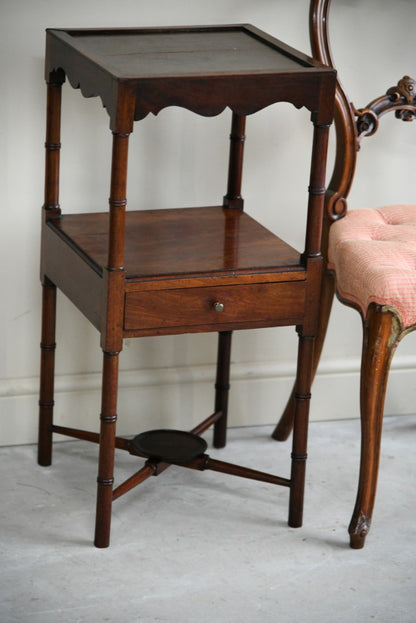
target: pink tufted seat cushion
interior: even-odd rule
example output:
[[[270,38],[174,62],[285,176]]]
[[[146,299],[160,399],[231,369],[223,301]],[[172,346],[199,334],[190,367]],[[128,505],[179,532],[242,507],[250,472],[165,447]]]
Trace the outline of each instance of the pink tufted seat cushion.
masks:
[[[329,242],[329,267],[335,270],[337,279],[337,289],[341,297],[352,303],[358,305],[364,315],[369,304],[373,302],[394,308],[401,317],[404,329],[416,323],[416,205],[394,205],[375,209],[359,209],[353,210],[331,226]]]

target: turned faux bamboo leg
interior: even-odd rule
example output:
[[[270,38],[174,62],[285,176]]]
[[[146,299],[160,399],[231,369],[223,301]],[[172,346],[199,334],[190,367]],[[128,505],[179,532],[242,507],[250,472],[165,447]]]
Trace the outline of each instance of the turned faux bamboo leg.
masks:
[[[215,424],[213,442],[214,447],[221,448],[226,445],[228,401],[229,389],[231,347],[232,331],[219,332],[217,364],[215,411],[222,411],[222,416]],[[224,197],[224,206],[229,208],[242,209],[244,203],[241,193],[244,149],[246,117],[233,113],[230,137],[230,146],[227,193]],[[226,217],[225,236],[225,244],[228,236],[238,237],[238,231],[230,230],[230,222]],[[230,263],[229,268],[234,269],[237,258],[229,258]]]
[[[392,357],[399,340],[401,331],[397,317],[389,311],[383,311],[381,307],[370,305],[364,325],[363,348],[362,356],[360,402],[361,406],[361,452],[359,482],[355,506],[349,529],[351,547],[358,550],[364,546],[366,537],[369,531],[375,501],[379,463],[384,404],[389,370]]]
[[[52,456],[52,434],[54,395],[55,351],[56,303],[56,286],[44,275],[43,258],[43,244],[42,242],[41,265],[42,299],[41,365],[40,371],[39,416],[38,453],[38,461],[40,465],[47,466],[51,464]],[[47,87],[47,106],[45,152],[45,180],[43,214],[43,232],[47,219],[60,215],[59,198],[60,131],[61,113],[61,92],[62,76],[59,80],[57,75],[51,73]]]
[[[299,340],[296,383],[295,388],[295,409],[292,451],[292,461],[289,512],[289,525],[297,527],[302,525],[308,427],[309,411],[313,373],[315,338],[317,333],[319,314],[319,301],[317,297],[321,291],[323,262],[321,251],[326,153],[327,149],[329,126],[325,124],[320,124],[315,120],[308,203],[308,212],[304,259],[308,276],[305,307],[305,315],[303,325],[298,327]]]
[[[119,353],[103,353],[102,390],[102,403],[100,435],[99,465],[97,481],[97,502],[95,536],[95,546],[101,548],[108,547],[110,539],[111,513],[113,493],[114,471],[114,459],[117,413],[118,373]]]
[[[214,426],[214,434],[213,443],[215,448],[223,448],[226,444],[227,420],[230,370],[231,348],[232,331],[219,332],[218,341],[217,372],[215,389],[216,389],[215,412],[222,411],[222,415]]]
[[[97,481],[97,501],[95,539],[95,545],[101,548],[108,547],[110,539],[111,513],[113,497],[115,439],[116,435],[119,355],[123,344],[121,328],[124,310],[124,284],[125,278],[123,265],[124,251],[124,226],[125,220],[128,149],[129,134],[125,132],[113,132],[111,183],[109,203],[110,209],[108,262],[103,278],[106,301],[106,317],[105,326],[101,333],[101,343],[103,352],[102,397],[100,436],[99,465]]]
[[[46,280],[43,286],[42,323],[41,350],[40,385],[39,406],[39,423],[38,446],[38,463],[43,466],[47,466],[51,464],[52,456],[52,431],[54,399],[54,379],[55,357],[56,293],[56,287]]]
[[[326,334],[335,288],[334,276],[325,269],[328,255],[327,250],[329,230],[331,222],[324,210],[325,198],[325,169],[329,126],[316,124],[314,128],[314,136],[311,166],[308,205],[308,218],[304,257],[311,259],[321,257],[323,262],[323,268],[320,273],[319,281],[311,282],[310,298],[307,305],[309,309],[307,323],[311,325],[306,334],[315,336],[315,342],[313,358],[311,364],[311,384],[317,369]],[[295,416],[296,402],[296,383],[284,412],[272,435],[273,438],[282,441],[286,440],[292,429]]]
[[[230,137],[230,146],[229,159],[228,178],[227,193],[224,197],[224,206],[234,208],[243,209],[244,202],[241,194],[242,184],[243,162],[244,153],[245,133],[246,117],[233,113]]]
[[[309,409],[311,394],[310,395],[311,383],[311,363],[313,356],[314,338],[300,335],[299,342],[297,376],[295,390],[295,412],[292,447],[292,458],[291,479],[289,507],[289,525],[293,527],[300,527],[302,524],[305,477],[307,453],[307,444]]]
[[[328,325],[335,291],[335,278],[333,273],[325,272],[323,276],[320,299],[319,321],[315,343],[312,377],[313,382],[318,366],[325,340]],[[273,438],[279,441],[285,441],[289,436],[293,428],[295,412],[295,386],[294,386],[284,411],[279,421],[272,434]]]
[[[323,277],[321,292],[320,302],[319,323],[315,343],[312,376],[312,382],[318,367],[325,339],[335,290],[335,280],[333,274],[326,272]],[[273,438],[279,441],[285,441],[289,436],[293,428],[296,407],[295,392],[296,388],[294,386],[284,411],[277,425],[272,434]]]

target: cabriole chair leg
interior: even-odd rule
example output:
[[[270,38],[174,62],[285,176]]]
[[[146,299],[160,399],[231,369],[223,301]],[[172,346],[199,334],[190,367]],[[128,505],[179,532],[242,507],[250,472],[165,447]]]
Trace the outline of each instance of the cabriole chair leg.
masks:
[[[371,305],[363,324],[363,346],[361,372],[360,406],[361,410],[361,456],[358,488],[355,506],[351,521],[349,526],[350,544],[353,549],[359,549],[364,547],[366,537],[369,531],[375,500],[379,463],[384,403],[390,364],[393,355],[401,336],[400,325],[397,316],[379,306]]]

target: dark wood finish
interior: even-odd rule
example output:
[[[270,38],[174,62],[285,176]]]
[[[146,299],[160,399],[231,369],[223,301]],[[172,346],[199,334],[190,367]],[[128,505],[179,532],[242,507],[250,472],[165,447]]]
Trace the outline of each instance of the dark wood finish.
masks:
[[[116,434],[117,410],[119,353],[104,352],[103,357],[102,388],[102,396],[100,420],[99,459],[97,482],[97,502],[95,536],[95,545],[100,548],[107,547],[109,543],[114,475],[114,457]]]
[[[287,479],[256,470],[232,464],[212,458],[207,455],[202,455],[202,456],[192,460],[182,466],[201,471],[210,470],[249,479],[287,487],[291,487],[291,481]]]
[[[171,464],[161,461],[152,461],[148,460],[143,467],[130,477],[113,491],[113,500],[114,500],[123,495],[139,484],[143,483],[149,476],[157,476],[168,468]],[[191,430],[190,432],[199,436],[217,422],[222,415],[222,412],[215,412]],[[120,449],[124,449],[128,451],[132,454],[137,454],[137,452],[127,440],[116,438],[116,444],[118,441]],[[124,446],[121,445],[124,440]]]
[[[359,549],[365,545],[365,538],[369,532],[375,500],[379,463],[384,403],[391,360],[402,334],[401,325],[397,315],[372,303],[368,309],[366,317],[363,321],[363,347],[362,352],[360,397],[361,405],[361,427],[362,431],[360,469],[357,497],[353,514],[349,527],[350,543],[352,548]]]
[[[325,341],[326,333],[335,292],[335,278],[333,273],[324,270],[322,277],[320,296],[320,307],[319,322],[315,342],[313,368],[313,377],[314,379],[319,364],[320,358]],[[287,403],[278,423],[273,432],[272,437],[279,441],[286,441],[292,432],[294,421],[295,399],[295,386],[293,388]],[[328,239],[326,234],[325,239]]]
[[[221,418],[214,424],[213,445],[217,448],[223,448],[226,444],[227,421],[228,409],[228,401],[230,385],[231,344],[232,340],[232,331],[221,331],[218,337],[218,344],[217,365],[215,391],[215,411],[222,413]]]
[[[303,498],[302,491],[304,490],[306,459],[307,459],[307,437],[311,382],[311,363],[313,355],[314,339],[312,336],[305,336],[300,333],[298,359],[295,399],[295,418],[292,451],[291,487],[290,491],[289,514],[289,525],[293,527],[298,527],[302,525],[303,509]]]
[[[38,463],[43,466],[47,466],[51,464],[52,458],[52,432],[54,400],[54,381],[55,353],[56,345],[55,341],[56,317],[56,287],[45,279],[42,288],[42,323],[41,346],[40,384],[39,403],[39,433],[38,456]]]
[[[305,282],[278,282],[274,283],[195,288],[186,288],[132,292],[126,295],[124,329],[136,336],[172,332],[216,331],[231,328],[236,329],[294,324],[302,321],[305,307]],[[222,311],[217,311],[218,305]]]
[[[139,455],[165,462],[182,464],[187,463],[193,459],[204,454],[207,448],[207,442],[199,436],[189,432],[171,429],[154,429],[156,430],[146,431],[141,433],[134,438],[131,443]]]
[[[62,83],[57,80],[55,74],[50,74],[47,88],[47,107],[46,130],[45,153],[45,186],[44,219],[60,215],[59,196],[59,181],[60,151],[61,147],[60,138],[61,102],[61,87]]]
[[[102,271],[98,271],[85,262],[83,258],[71,248],[64,239],[56,235],[48,225],[43,231],[43,248],[42,261],[44,274],[47,274],[51,282],[58,284],[61,291],[67,296],[99,331],[102,326],[102,307],[103,285]],[[55,258],[61,258],[58,263]],[[87,291],[89,296],[84,296]]]
[[[290,487],[289,524],[300,526],[302,514],[312,356],[318,316],[318,297],[322,268],[321,245],[326,154],[329,126],[332,120],[335,72],[253,27],[237,26],[146,29],[48,30],[45,69],[49,85],[46,154],[45,212],[41,272],[45,290],[40,439],[42,462],[50,462],[49,449],[53,431],[99,444],[95,546],[105,547],[109,545],[112,502],[150,476],[162,473],[170,464],[165,460],[150,460],[122,484],[113,490],[115,448],[140,455],[130,442],[116,436],[119,355],[125,338],[149,335],[215,331],[219,333],[214,413],[191,432],[198,435],[214,424],[214,447],[225,446],[231,354],[232,330],[296,324],[299,335],[299,359],[296,401],[296,434],[293,449],[291,479],[283,478],[203,456],[186,463],[189,468],[214,470]],[[171,105],[183,106],[205,117],[221,113],[227,106],[232,112],[228,180],[223,205],[183,209],[126,211],[128,143],[135,121]],[[280,100],[310,109],[314,130],[305,247],[301,254],[243,212],[242,181],[246,116]],[[66,78],[87,97],[100,97],[109,115],[113,138],[109,212],[62,215],[58,204],[59,171],[60,88]],[[103,355],[101,423],[100,434],[56,425],[52,421],[54,318],[55,287],[62,290],[100,332]]]
[[[129,291],[146,287],[135,284],[147,281],[199,277],[234,277],[238,274],[239,279],[246,281],[245,275],[264,273],[284,273],[284,279],[296,279],[300,276],[287,273],[304,270],[299,252],[277,237],[244,212],[219,206],[175,209],[135,211],[126,212],[125,244],[123,265]],[[64,215],[60,218],[48,221],[48,226],[54,234],[62,238],[70,249],[98,274],[102,275],[108,258],[110,220],[106,213]]]
[[[52,456],[52,434],[54,399],[55,348],[56,312],[56,287],[52,281],[46,277],[44,257],[47,245],[42,234],[41,269],[42,295],[42,321],[41,344],[40,384],[39,399],[39,428],[38,461],[40,465],[47,466],[51,464]],[[45,182],[42,233],[45,229],[44,225],[48,218],[60,215],[59,196],[60,128],[61,108],[61,84],[51,73],[47,87],[47,106],[45,152]]]
[[[227,193],[224,198],[224,206],[243,209],[243,199],[241,195],[241,190],[243,167],[243,162],[245,134],[246,117],[233,113],[230,140],[229,172],[228,177],[228,186]]]
[[[365,108],[354,111],[357,118],[356,122],[358,142],[365,136],[372,136],[377,130],[379,126],[379,119],[385,114],[394,111],[397,118],[406,121],[412,121],[415,117],[416,91],[416,82],[408,76],[404,76],[396,86],[389,88],[385,94],[377,98],[368,104]]]
[[[166,106],[180,106],[204,116],[217,115],[227,107],[240,116],[251,114],[277,101],[288,100],[298,107],[304,106],[320,115],[319,123],[329,122],[332,117],[332,106],[323,94],[331,85],[333,77],[330,72],[305,55],[250,25],[151,29],[63,30],[51,29],[47,31],[46,76],[53,72],[65,72],[73,87],[79,87],[85,97],[100,96],[110,116],[112,131],[131,132],[134,120],[142,119],[150,112],[156,114]],[[317,72],[321,82],[317,86]]]
[[[399,317],[390,310],[371,304],[363,321],[364,331],[360,388],[361,422],[362,431],[360,472],[356,504],[349,528],[351,548],[363,548],[370,526],[376,492],[384,401],[391,359],[401,338],[416,327],[403,328]],[[336,90],[335,103],[336,157],[333,173],[325,195],[325,203],[322,246],[323,259],[327,263],[328,238],[331,224],[346,215],[347,210],[347,199],[354,178],[357,156],[362,138],[373,135],[378,128],[380,117],[389,112],[394,112],[397,118],[408,121],[416,117],[416,82],[406,75],[399,83],[361,109],[356,110],[338,80]],[[310,35],[313,56],[331,67],[335,67],[330,47],[328,25],[331,0],[310,0]],[[312,379],[317,369],[326,334],[333,299],[336,289],[336,276],[330,271],[324,270],[321,286],[319,319],[312,370]],[[275,439],[283,441],[290,435],[295,420],[296,400],[296,385],[280,420],[273,433]],[[342,301],[351,306],[349,301]]]

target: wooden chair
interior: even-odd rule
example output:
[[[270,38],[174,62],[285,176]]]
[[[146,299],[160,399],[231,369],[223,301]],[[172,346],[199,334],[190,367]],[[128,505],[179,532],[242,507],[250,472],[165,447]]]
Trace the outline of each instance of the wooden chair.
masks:
[[[289,487],[289,525],[301,526],[305,472],[307,429],[312,363],[322,266],[320,251],[327,143],[334,105],[335,72],[249,25],[154,29],[48,30],[45,71],[48,88],[47,113],[45,199],[43,212],[41,277],[43,288],[39,437],[39,464],[50,465],[54,432],[99,444],[99,455],[95,546],[109,546],[112,502],[149,477],[160,474],[172,463],[200,471],[208,469]],[[232,330],[294,325],[299,335],[296,412],[290,477],[280,477],[214,459],[205,454],[206,442],[199,436],[214,424],[214,447],[225,446]],[[232,110],[228,186],[222,205],[161,210],[126,210],[128,141],[135,122],[172,104],[210,118],[228,108]],[[191,431],[143,431],[132,440],[116,436],[119,355],[125,338],[200,332],[218,332],[219,338],[214,412]],[[301,254],[244,213],[241,186],[246,116],[282,100],[309,109],[314,127],[305,247]],[[59,202],[59,167],[61,88],[66,78],[87,97],[99,96],[109,115],[113,141],[109,212],[98,213],[62,214]],[[103,357],[100,433],[59,425],[53,422],[54,357],[57,288],[65,294],[99,332]],[[115,449],[148,459],[130,478],[113,489]]]
[[[407,334],[416,328],[416,205],[397,205],[373,209],[357,209],[347,213],[347,199],[354,177],[357,155],[362,139],[375,133],[382,115],[394,111],[398,118],[407,121],[413,120],[416,113],[416,83],[406,75],[398,84],[363,108],[358,110],[351,104],[340,83],[337,83],[335,120],[336,136],[336,157],[334,169],[325,197],[325,218],[323,251],[326,263],[321,293],[320,323],[314,360],[314,372],[317,369],[329,318],[334,292],[343,303],[358,310],[363,319],[363,337],[360,394],[361,423],[362,429],[360,472],[356,503],[349,528],[351,548],[363,548],[370,526],[375,499],[379,459],[384,401],[391,359],[400,340]],[[310,33],[313,56],[334,68],[328,33],[328,16],[331,0],[310,0]],[[273,434],[274,439],[285,440],[290,433],[293,421],[293,393]]]

